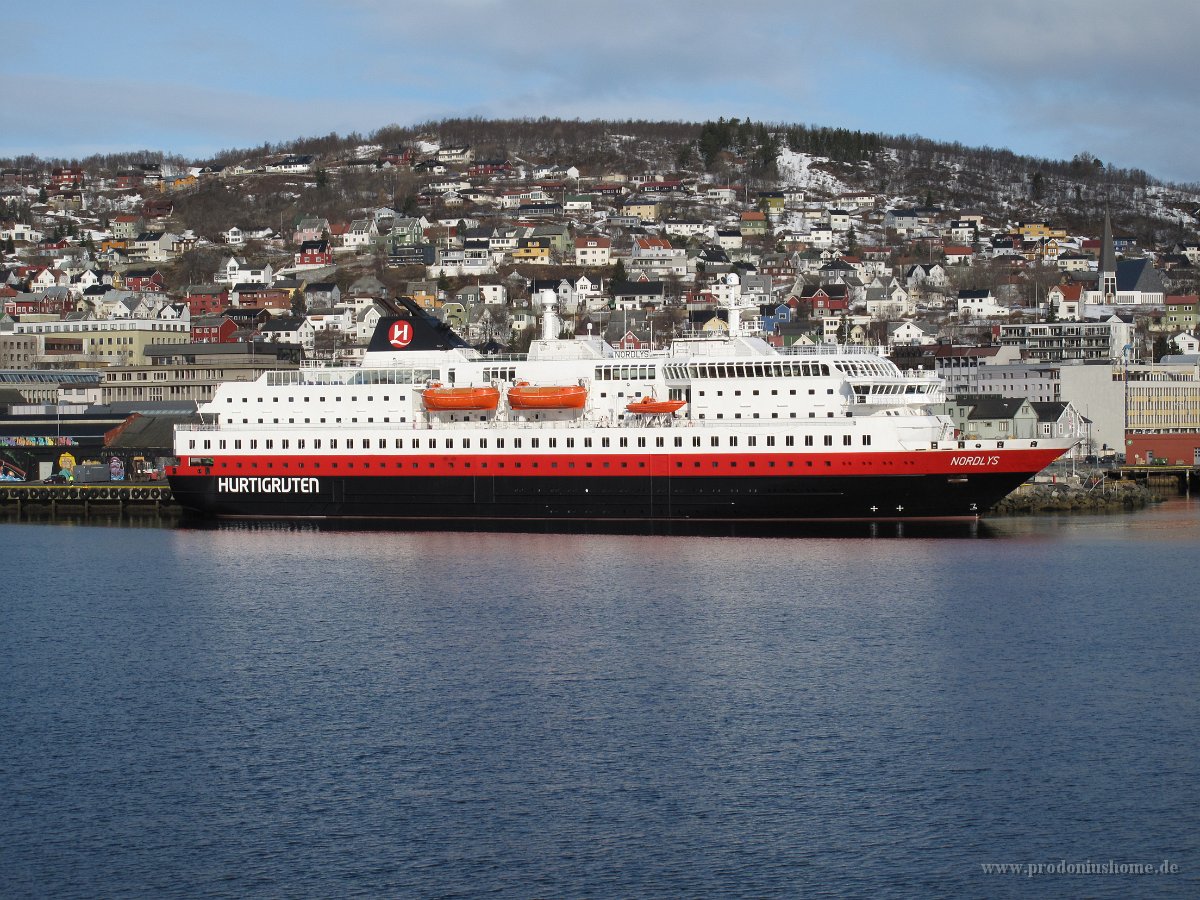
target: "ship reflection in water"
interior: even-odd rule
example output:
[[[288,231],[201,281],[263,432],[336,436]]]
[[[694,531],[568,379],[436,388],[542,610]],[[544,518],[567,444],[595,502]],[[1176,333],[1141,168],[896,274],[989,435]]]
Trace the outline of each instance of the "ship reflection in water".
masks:
[[[6,553],[0,706],[0,854],[6,896],[414,896],[773,897],[823,894],[1001,896],[1011,892],[1012,877],[984,874],[984,862],[1174,861],[1182,874],[1153,876],[1154,890],[1184,895],[1197,862],[1196,809],[1200,808],[1200,717],[1195,716],[1200,614],[1189,580],[1200,535],[1200,504],[1182,498],[1134,514],[1011,518],[928,536],[865,523],[800,539],[336,529],[313,523],[238,522],[207,527],[151,528],[0,524]],[[1072,892],[1114,898],[1146,893],[1147,876],[1073,879]]]

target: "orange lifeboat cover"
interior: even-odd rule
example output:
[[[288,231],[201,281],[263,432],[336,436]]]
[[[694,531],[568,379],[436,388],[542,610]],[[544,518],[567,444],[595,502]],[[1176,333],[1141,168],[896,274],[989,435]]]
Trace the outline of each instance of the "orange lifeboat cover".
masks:
[[[515,385],[507,391],[507,395],[510,407],[517,410],[548,409],[582,409],[586,405],[587,389],[580,385],[550,386],[534,386],[523,382]]]
[[[425,408],[430,411],[487,410],[494,410],[498,406],[499,390],[493,386],[471,387],[445,387],[435,384],[425,389],[423,396]]]
[[[674,413],[687,404],[685,400],[659,400],[648,396],[627,404],[626,408],[628,412],[646,414],[657,414]]]

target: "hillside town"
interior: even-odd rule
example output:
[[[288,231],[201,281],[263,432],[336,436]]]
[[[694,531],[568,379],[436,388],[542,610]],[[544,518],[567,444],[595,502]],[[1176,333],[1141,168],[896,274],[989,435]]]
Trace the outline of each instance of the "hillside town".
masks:
[[[873,345],[904,367],[934,370],[946,379],[951,397],[946,409],[966,435],[1055,434],[1082,418],[1090,436],[1079,452],[1091,460],[1191,464],[1200,454],[1200,304],[1191,275],[1200,267],[1200,239],[1146,247],[1104,215],[1094,233],[1078,233],[1051,219],[1009,220],[990,212],[854,188],[833,176],[820,157],[777,148],[778,183],[724,182],[708,172],[607,169],[489,155],[433,136],[401,146],[360,145],[341,152],[268,154],[235,164],[142,163],[110,168],[14,166],[0,171],[0,412],[13,424],[0,435],[9,470],[22,474],[31,460],[12,451],[87,446],[100,438],[61,426],[90,416],[105,424],[106,444],[133,419],[190,415],[225,380],[251,380],[266,370],[356,361],[395,297],[407,296],[485,353],[523,352],[536,331],[536,296],[552,290],[565,337],[599,335],[620,352],[650,353],[682,335],[724,331],[730,308],[740,310],[740,329],[777,347],[829,343]],[[206,196],[247,197],[288,197],[290,215],[269,218],[245,204],[216,215],[198,202]],[[360,183],[371,185],[374,200],[328,215],[329,204],[308,201]],[[53,437],[27,423],[37,416],[60,423]]]

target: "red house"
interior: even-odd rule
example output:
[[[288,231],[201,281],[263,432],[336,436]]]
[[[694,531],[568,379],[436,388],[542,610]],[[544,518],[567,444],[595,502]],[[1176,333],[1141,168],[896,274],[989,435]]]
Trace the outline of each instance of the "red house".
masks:
[[[330,266],[333,262],[333,254],[328,241],[324,240],[304,241],[295,256],[295,263],[298,267],[302,265],[315,266]]]
[[[61,167],[53,169],[51,176],[51,185],[57,189],[69,189],[82,187],[86,178],[85,172],[80,167]]]
[[[164,288],[164,279],[157,269],[141,269],[139,270],[127,270],[122,277],[123,288],[128,291],[149,292],[162,292]]]
[[[204,286],[189,287],[186,292],[185,298],[190,310],[190,315],[194,318],[214,315],[229,306],[229,294],[228,289],[214,285],[202,285]]]
[[[141,211],[142,216],[151,224],[160,224],[173,214],[173,201],[163,198],[152,198],[144,201]]]
[[[229,316],[210,315],[191,320],[191,339],[193,343],[231,343],[235,341],[234,336],[238,329],[237,323]]]
[[[799,299],[799,308],[808,312],[815,317],[826,317],[839,315],[849,311],[849,294],[847,286],[843,284],[830,284],[816,287],[809,286],[803,289]]]
[[[251,310],[273,309],[286,310],[291,309],[291,294],[285,290],[259,285],[240,285],[235,288],[237,296],[237,305],[244,309]]]
[[[143,186],[145,179],[144,172],[121,172],[116,176],[115,183],[116,190],[138,190]]]

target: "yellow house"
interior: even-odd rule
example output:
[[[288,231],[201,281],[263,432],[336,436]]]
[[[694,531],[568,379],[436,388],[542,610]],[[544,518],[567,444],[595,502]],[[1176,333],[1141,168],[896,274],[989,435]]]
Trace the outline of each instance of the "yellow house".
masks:
[[[176,177],[168,179],[163,179],[160,183],[160,192],[165,192],[169,190],[178,190],[193,187],[197,184],[197,179],[195,175],[190,175]]]
[[[537,238],[520,239],[517,247],[511,253],[514,262],[525,262],[537,264],[549,264],[551,260],[551,244],[549,239]]]
[[[661,215],[661,207],[658,202],[642,198],[631,198],[622,205],[622,215],[636,216],[644,221],[658,221]]]
[[[417,303],[425,309],[441,308],[442,302],[437,293],[436,286],[431,287],[423,284],[417,285],[410,282],[408,295]]]
[[[740,228],[741,234],[745,237],[766,234],[768,225],[766,217],[762,212],[754,211],[750,211],[741,213],[740,222]]]
[[[1018,225],[1018,233],[1026,240],[1054,239],[1065,240],[1067,235],[1065,230],[1052,228],[1045,222],[1023,222]]]

